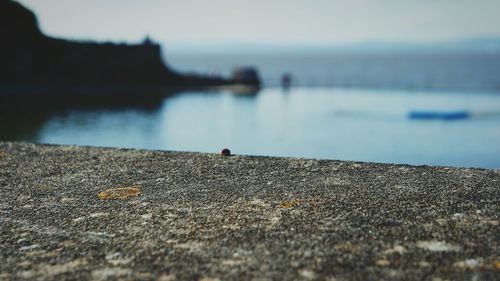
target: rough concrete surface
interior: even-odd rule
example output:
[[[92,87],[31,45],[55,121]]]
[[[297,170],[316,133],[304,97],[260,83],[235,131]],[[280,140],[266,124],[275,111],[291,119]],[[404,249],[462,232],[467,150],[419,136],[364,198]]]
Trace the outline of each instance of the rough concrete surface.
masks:
[[[213,154],[41,145],[0,142],[0,280],[205,280],[500,280],[500,172],[493,170],[397,165],[318,160],[243,156],[225,157]],[[109,188],[136,187],[142,194],[126,199],[99,199],[99,193]]]

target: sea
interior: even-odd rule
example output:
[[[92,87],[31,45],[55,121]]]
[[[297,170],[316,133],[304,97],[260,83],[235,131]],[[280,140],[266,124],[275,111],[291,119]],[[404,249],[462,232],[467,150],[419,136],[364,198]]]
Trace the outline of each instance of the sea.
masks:
[[[185,91],[162,97],[149,106],[97,106],[58,108],[50,111],[9,113],[8,121],[4,116],[0,122],[0,140],[32,141],[38,143],[67,144],[217,153],[223,148],[228,148],[236,155],[260,155],[423,165],[488,168],[500,169],[500,54],[483,52],[445,53],[332,53],[325,52],[305,53],[282,52],[234,53],[171,53],[167,51],[165,55],[169,67],[185,73],[197,73],[212,76],[229,76],[234,68],[240,66],[252,66],[258,70],[264,85],[259,91],[243,92],[232,89]],[[280,85],[284,74],[291,76],[291,84],[288,88]]]

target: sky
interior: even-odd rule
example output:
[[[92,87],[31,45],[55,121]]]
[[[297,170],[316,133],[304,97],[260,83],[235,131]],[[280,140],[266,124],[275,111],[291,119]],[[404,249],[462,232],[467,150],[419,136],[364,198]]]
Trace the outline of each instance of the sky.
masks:
[[[500,0],[150,0],[144,1],[132,0],[17,0],[27,7],[33,10],[38,17],[41,28],[48,35],[76,39],[104,41],[138,42],[149,36],[155,41],[166,44],[198,44],[239,43],[244,42],[260,44],[307,44],[326,45],[352,43],[367,41],[398,42],[415,42],[424,43],[475,38],[500,36]]]

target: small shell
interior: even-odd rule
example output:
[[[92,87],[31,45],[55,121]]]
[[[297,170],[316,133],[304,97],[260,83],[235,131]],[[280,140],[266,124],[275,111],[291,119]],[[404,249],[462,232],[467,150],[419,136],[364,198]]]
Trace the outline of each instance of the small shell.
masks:
[[[125,200],[129,198],[130,197],[137,196],[141,194],[140,190],[136,187],[128,187],[124,188],[118,188],[110,189],[103,191],[98,194],[98,198],[102,200],[107,199],[118,199]]]
[[[231,151],[227,148],[223,148],[220,152],[221,155],[224,156],[229,156],[231,155]]]

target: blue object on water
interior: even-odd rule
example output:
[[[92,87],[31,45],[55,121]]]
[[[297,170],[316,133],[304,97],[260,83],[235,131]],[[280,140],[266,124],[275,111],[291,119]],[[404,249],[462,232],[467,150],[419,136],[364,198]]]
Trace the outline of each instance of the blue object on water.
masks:
[[[455,111],[451,112],[433,111],[412,111],[408,114],[409,119],[421,119],[432,120],[436,119],[441,120],[448,120],[446,121],[454,120],[465,119],[470,117],[470,113],[466,111]]]

